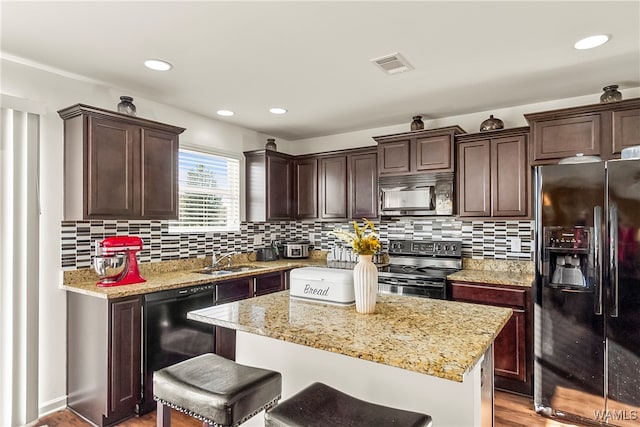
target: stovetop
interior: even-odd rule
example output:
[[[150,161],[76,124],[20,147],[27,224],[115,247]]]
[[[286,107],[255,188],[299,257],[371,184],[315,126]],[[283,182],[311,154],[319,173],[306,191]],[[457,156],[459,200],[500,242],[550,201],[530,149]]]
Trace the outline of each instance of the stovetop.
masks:
[[[391,240],[389,244],[389,266],[381,270],[385,276],[400,275],[410,275],[415,277],[444,280],[447,275],[454,273],[462,268],[461,242],[457,241],[400,240]]]

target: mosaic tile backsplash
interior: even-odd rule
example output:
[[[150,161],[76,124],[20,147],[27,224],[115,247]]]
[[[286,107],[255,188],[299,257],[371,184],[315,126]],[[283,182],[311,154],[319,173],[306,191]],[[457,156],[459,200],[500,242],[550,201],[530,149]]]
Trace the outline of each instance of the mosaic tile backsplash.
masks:
[[[225,253],[230,251],[251,252],[258,248],[263,247],[271,241],[310,240],[315,249],[330,250],[333,246],[343,244],[328,232],[337,228],[352,231],[352,223],[345,221],[336,223],[330,222],[283,221],[274,223],[252,222],[242,222],[239,232],[209,233],[170,233],[168,221],[126,221],[106,220],[102,221],[62,221],[62,267],[64,271],[90,267],[95,242],[114,235],[138,235],[144,240],[144,250],[139,253],[139,262],[153,262],[209,256],[213,253]],[[375,222],[385,251],[390,239],[410,239],[449,240],[462,241],[462,254],[464,258],[483,259],[522,260],[533,261],[533,221],[464,221],[454,218],[439,219],[419,219]],[[263,243],[254,244],[256,236],[260,236]]]

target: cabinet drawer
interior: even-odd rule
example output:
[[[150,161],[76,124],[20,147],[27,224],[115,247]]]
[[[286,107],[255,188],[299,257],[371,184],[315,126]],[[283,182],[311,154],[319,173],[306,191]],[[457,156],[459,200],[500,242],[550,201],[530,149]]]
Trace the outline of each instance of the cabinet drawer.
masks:
[[[220,304],[244,299],[252,297],[252,291],[251,280],[247,277],[242,279],[232,280],[218,283],[216,287],[216,304]]]
[[[464,283],[452,283],[451,296],[453,300],[488,304],[524,308],[525,306],[526,289],[510,289],[483,285],[479,285]]]
[[[283,289],[282,280],[282,276],[280,272],[276,273],[263,275],[255,277],[255,295],[257,296],[279,291]]]

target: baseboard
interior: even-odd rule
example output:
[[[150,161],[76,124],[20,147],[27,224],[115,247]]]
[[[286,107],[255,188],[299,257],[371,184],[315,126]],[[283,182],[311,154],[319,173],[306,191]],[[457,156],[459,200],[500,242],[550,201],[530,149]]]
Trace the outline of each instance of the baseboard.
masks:
[[[39,416],[40,418],[55,412],[65,409],[67,405],[67,396],[66,395],[44,402],[39,408]]]

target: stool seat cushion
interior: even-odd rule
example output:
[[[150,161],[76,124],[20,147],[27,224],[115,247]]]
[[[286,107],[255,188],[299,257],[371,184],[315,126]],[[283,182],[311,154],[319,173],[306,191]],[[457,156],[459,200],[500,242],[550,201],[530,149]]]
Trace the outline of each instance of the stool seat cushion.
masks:
[[[423,414],[397,409],[375,404],[358,399],[330,387],[322,383],[314,383],[270,410],[265,415],[266,427],[314,427],[339,426],[362,427],[385,426],[401,426],[414,427],[431,425],[431,416]]]
[[[237,425],[274,403],[280,398],[282,379],[280,372],[242,365],[214,354],[207,353],[154,372],[153,381],[154,399],[166,405],[180,410],[215,425],[230,426]]]

